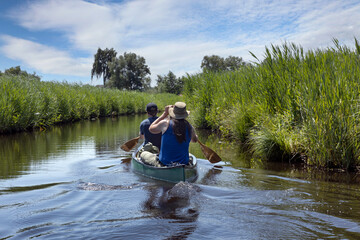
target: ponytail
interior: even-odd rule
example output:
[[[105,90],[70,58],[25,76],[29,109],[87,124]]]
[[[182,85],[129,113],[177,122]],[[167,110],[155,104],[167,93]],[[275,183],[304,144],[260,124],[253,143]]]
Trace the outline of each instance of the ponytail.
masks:
[[[191,133],[191,126],[189,122],[187,120],[183,119],[173,119],[174,124],[173,125],[173,132],[175,135],[178,142],[181,143],[186,141],[186,129],[188,129],[190,135]]]

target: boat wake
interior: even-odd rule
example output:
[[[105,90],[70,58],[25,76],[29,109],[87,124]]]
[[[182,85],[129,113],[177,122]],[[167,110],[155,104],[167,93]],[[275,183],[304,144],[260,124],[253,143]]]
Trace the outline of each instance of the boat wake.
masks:
[[[131,189],[139,185],[140,184],[133,184],[128,186],[120,185],[113,185],[101,184],[88,182],[86,183],[80,183],[78,187],[78,188],[82,190],[93,191],[98,191],[117,190],[124,190]]]

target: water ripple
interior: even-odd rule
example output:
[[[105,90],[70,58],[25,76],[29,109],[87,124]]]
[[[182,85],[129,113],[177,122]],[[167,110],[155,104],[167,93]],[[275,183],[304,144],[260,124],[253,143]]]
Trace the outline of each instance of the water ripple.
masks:
[[[138,187],[140,184],[135,183],[130,185],[113,185],[101,184],[89,182],[85,183],[80,183],[78,187],[78,188],[82,190],[93,191],[98,191],[117,190],[122,190],[127,189],[125,190],[131,189],[135,187]]]

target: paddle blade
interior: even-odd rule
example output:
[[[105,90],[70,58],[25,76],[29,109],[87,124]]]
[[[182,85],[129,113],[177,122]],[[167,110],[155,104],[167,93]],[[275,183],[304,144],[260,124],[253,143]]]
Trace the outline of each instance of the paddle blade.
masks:
[[[206,146],[198,140],[199,143],[202,151],[205,157],[212,163],[216,163],[222,161],[222,160],[215,151],[214,151],[208,147]]]
[[[129,151],[134,148],[137,144],[139,140],[140,137],[135,137],[137,138],[134,138],[128,141],[121,146],[121,149],[125,151]]]

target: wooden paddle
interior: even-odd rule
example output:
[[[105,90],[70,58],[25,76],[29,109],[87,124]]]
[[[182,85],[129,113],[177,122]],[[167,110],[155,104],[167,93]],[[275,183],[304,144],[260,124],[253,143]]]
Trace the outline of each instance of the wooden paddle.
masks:
[[[206,146],[198,140],[197,142],[200,144],[201,148],[202,151],[205,157],[212,163],[216,163],[222,161],[222,160],[215,151],[214,151],[208,147]]]
[[[128,141],[121,146],[121,149],[125,151],[129,151],[134,148],[137,144],[140,138],[140,136],[137,137],[132,139]]]

